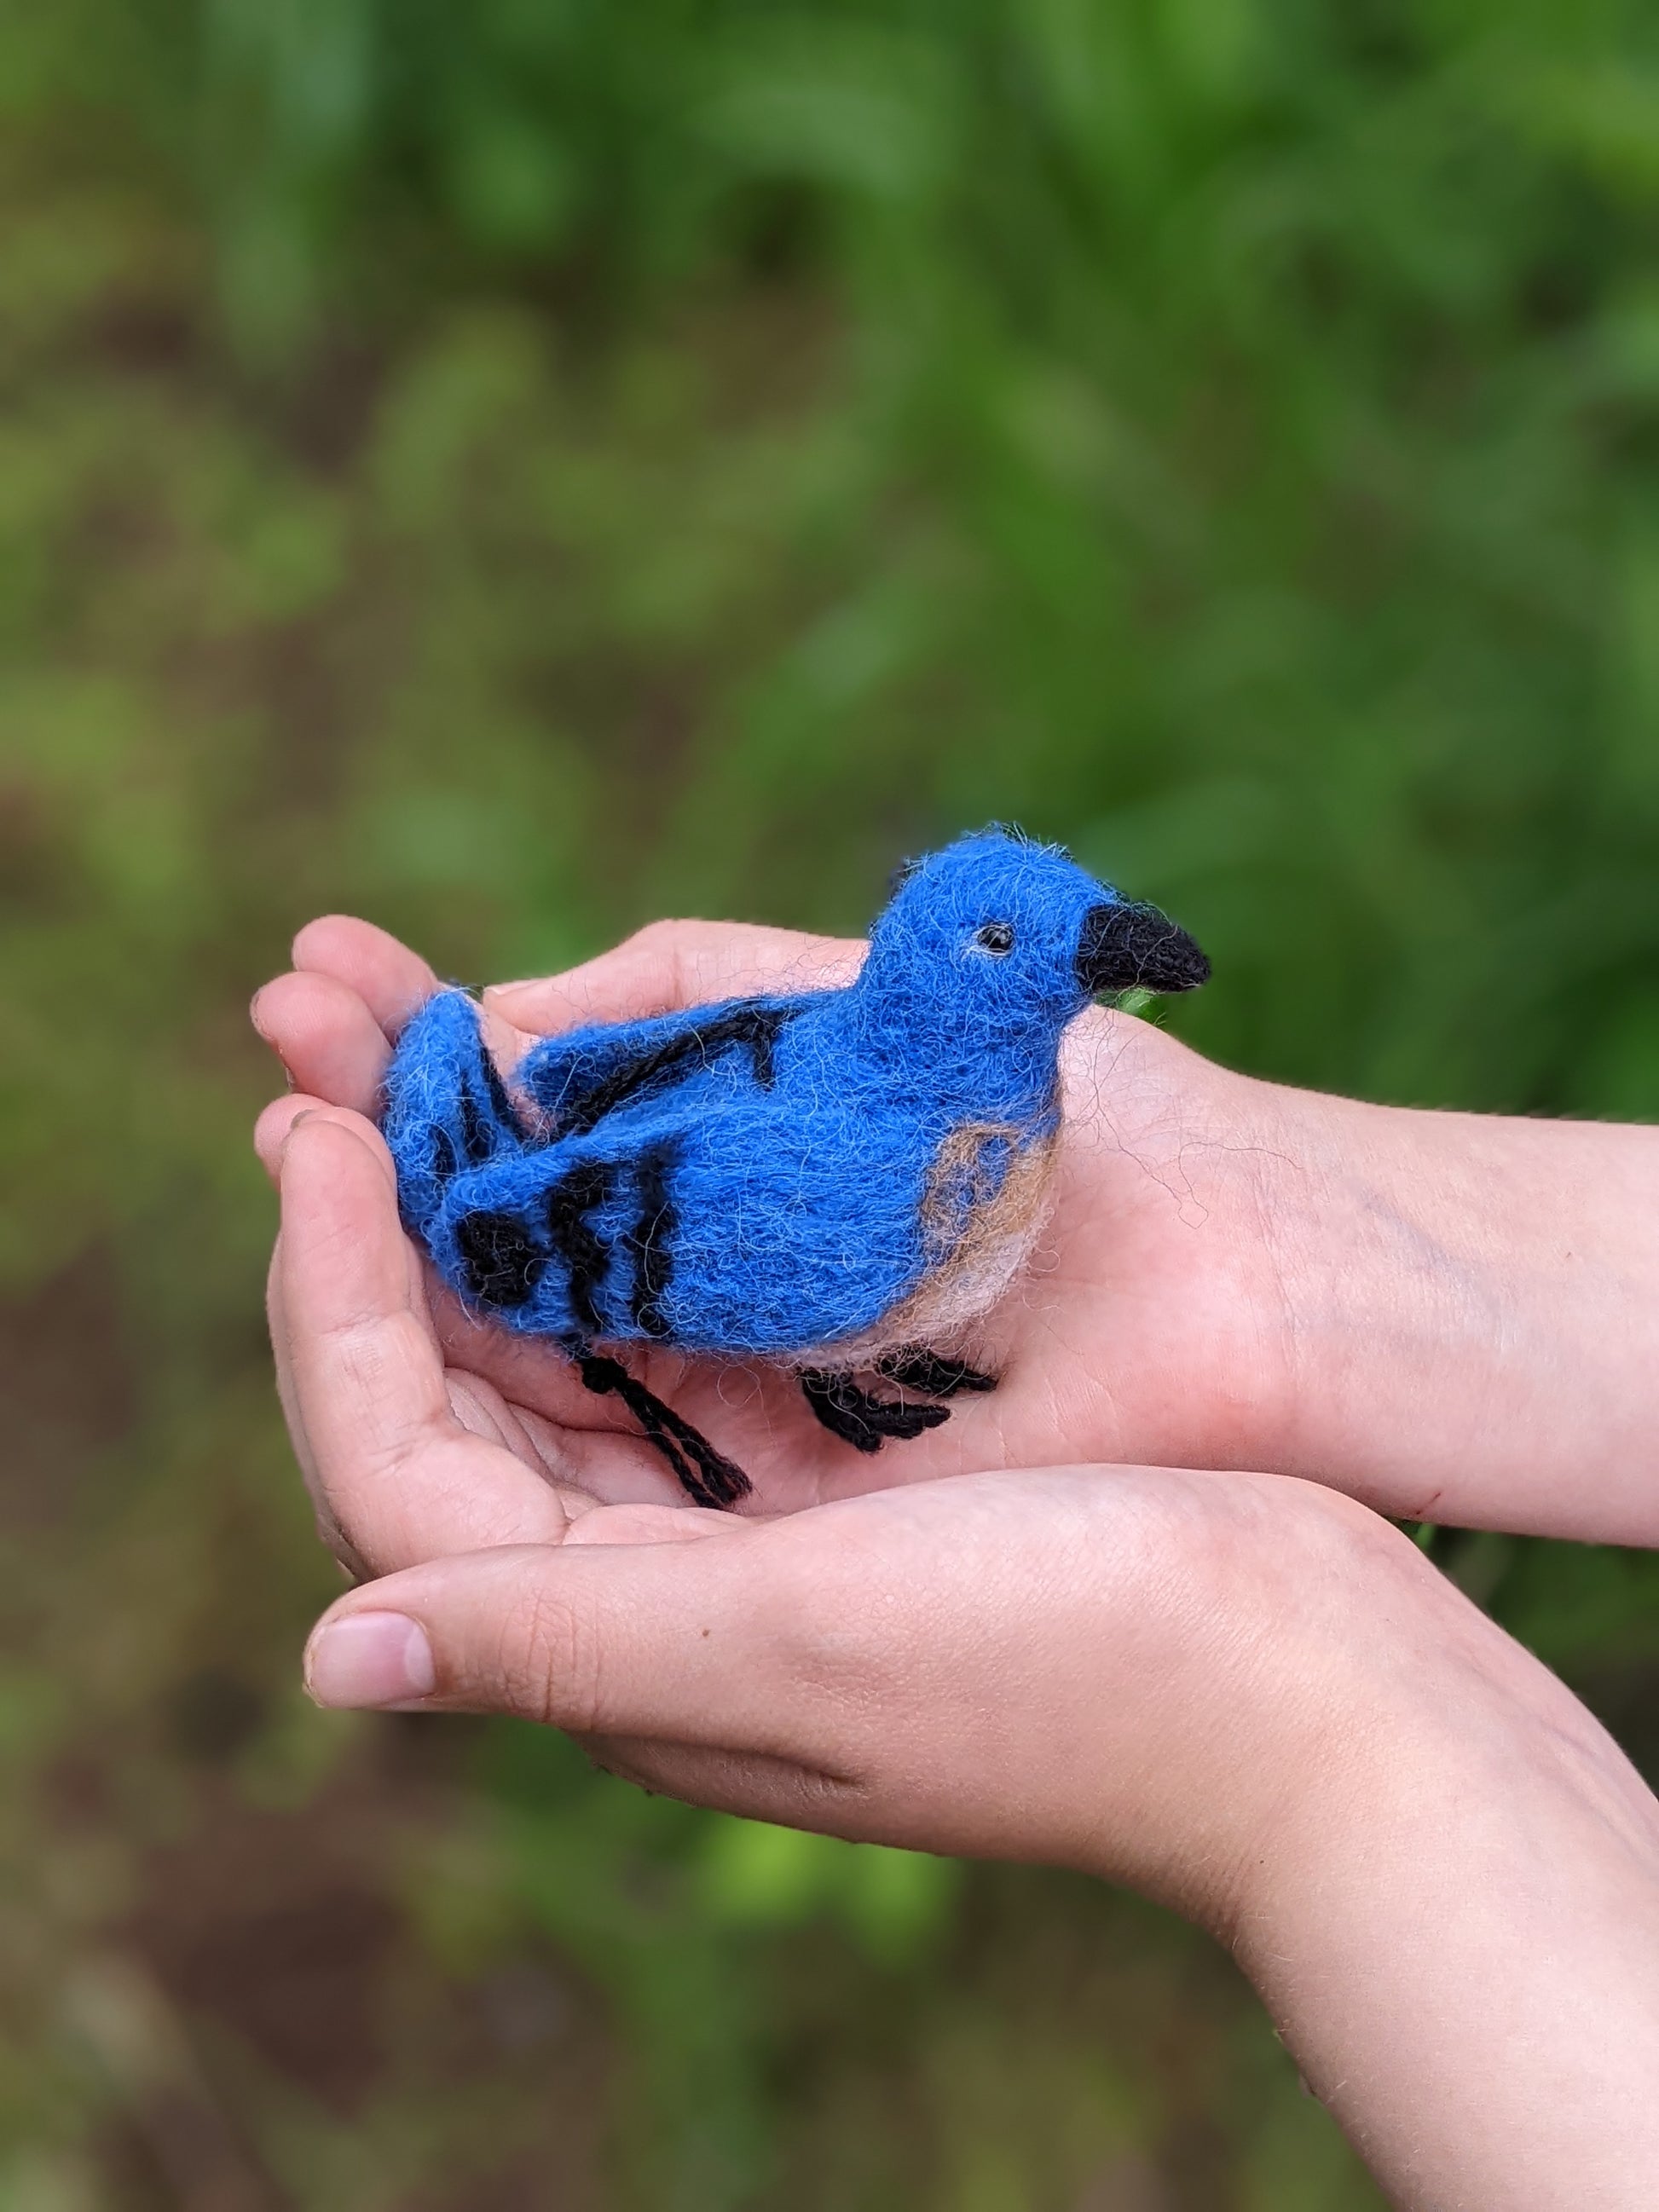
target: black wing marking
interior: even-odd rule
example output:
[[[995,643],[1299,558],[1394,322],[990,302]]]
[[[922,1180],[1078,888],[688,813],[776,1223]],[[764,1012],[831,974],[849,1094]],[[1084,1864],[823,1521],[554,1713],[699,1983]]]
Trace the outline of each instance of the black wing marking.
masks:
[[[596,1303],[611,1255],[587,1217],[609,1197],[615,1186],[617,1170],[612,1164],[599,1158],[579,1162],[549,1190],[544,1205],[549,1233],[566,1269],[571,1311],[578,1324],[591,1335],[603,1333]]]
[[[617,1062],[589,1083],[567,1090],[554,1109],[559,1137],[585,1134],[622,1105],[657,1089],[665,1088],[726,1049],[739,1048],[750,1051],[757,1081],[769,1090],[775,1080],[775,1048],[781,1031],[805,1008],[803,1003],[748,1001],[688,1027]]]
[[[480,1032],[476,1043],[475,1072],[495,1122],[493,1129],[465,1071],[461,1073],[459,1085],[459,1104],[463,1147],[468,1164],[477,1167],[486,1164],[496,1155],[499,1137],[503,1133],[520,1145],[525,1141],[526,1133]]]
[[[520,1143],[526,1142],[528,1133],[499,1073],[493,1057],[485,1045],[481,1032],[478,1048],[478,1067],[491,1106],[500,1125]]]
[[[517,1214],[498,1211],[475,1211],[464,1215],[456,1224],[456,1236],[469,1288],[481,1304],[514,1309],[527,1303],[547,1262],[531,1237],[526,1223]]]
[[[671,1138],[643,1151],[635,1168],[637,1213],[634,1226],[625,1240],[635,1256],[635,1274],[629,1309],[635,1324],[647,1334],[660,1339],[669,1334],[670,1325],[661,1304],[672,1278],[674,1255],[671,1241],[678,1226],[678,1213],[669,1188],[670,1176],[678,1157],[679,1146]]]
[[[634,1264],[629,1309],[635,1323],[646,1334],[660,1339],[670,1334],[661,1303],[672,1275],[672,1238],[678,1219],[668,1184],[679,1150],[672,1138],[646,1147],[634,1163],[593,1158],[577,1163],[549,1191],[544,1206],[549,1236],[565,1268],[573,1318],[587,1336],[602,1336],[606,1329],[597,1304],[612,1250],[593,1227],[590,1216],[615,1194],[625,1169],[632,1174],[636,1205],[635,1222],[618,1241]]]

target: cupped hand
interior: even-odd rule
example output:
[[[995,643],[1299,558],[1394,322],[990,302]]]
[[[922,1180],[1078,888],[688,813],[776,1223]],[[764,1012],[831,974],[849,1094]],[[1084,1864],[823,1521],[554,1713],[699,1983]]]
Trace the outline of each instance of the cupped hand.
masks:
[[[947,1474],[1087,1460],[1138,1460],[1195,1466],[1249,1464],[1260,1458],[1287,1385],[1282,1293],[1260,1169],[1274,1159],[1275,1093],[1218,1070],[1146,1023],[1096,1011],[1073,1025],[1064,1053],[1066,1110],[1057,1202],[1031,1267],[962,1352],[1000,1378],[994,1394],[957,1400],[950,1421],[921,1438],[863,1455],[830,1435],[812,1419],[791,1377],[768,1368],[641,1348],[628,1355],[643,1380],[755,1479],[757,1510],[780,1510]],[[312,925],[295,942],[296,969],[266,986],[254,1002],[254,1020],[283,1060],[297,1089],[262,1116],[256,1141],[273,1171],[286,1132],[309,1105],[373,1115],[397,1029],[438,985],[424,962],[371,925],[337,917]],[[746,927],[685,922],[655,925],[614,951],[561,978],[493,988],[484,995],[485,1030],[504,1070],[538,1036],[591,1019],[626,1019],[749,991],[835,986],[855,974],[863,945]],[[602,1500],[674,1501],[678,1486],[615,1402],[593,1399],[559,1350],[475,1322],[428,1271],[415,1290],[469,1419],[483,1405],[540,1463]]]
[[[1231,1942],[1304,2069],[1402,2209],[1548,2212],[1564,2203],[1642,2212],[1659,2158],[1659,1808],[1589,1715],[1386,1524],[1337,1493],[1293,1479],[1129,1467],[1047,1468],[918,1483],[761,1518],[649,1503],[603,1504],[563,1481],[565,1437],[471,1373],[447,1373],[411,1253],[398,1231],[389,1164],[366,1121],[322,1108],[294,1122],[279,1159],[284,1223],[272,1290],[285,1399],[325,1520],[380,1578],[331,1607],[310,1642],[307,1680],[323,1705],[510,1713],[566,1728],[614,1771],[692,1802],[860,1839],[1064,1864],[1135,1885]]]
[[[1327,1449],[1331,1480],[1395,1506],[1462,1478],[1472,1517],[1603,1534],[1650,1526],[1651,1348],[1636,1317],[1654,1311],[1651,1134],[1393,1114],[1237,1083],[1151,1032],[1103,1018],[1079,1024],[1068,1058],[1067,1180],[1045,1266],[989,1324],[1005,1385],[927,1441],[864,1462],[831,1444],[763,1376],[658,1359],[650,1377],[763,1478],[746,1517],[688,1509],[636,1439],[611,1427],[558,1358],[477,1328],[429,1284],[398,1224],[392,1167],[370,1119],[392,1032],[434,985],[420,962],[362,924],[327,923],[301,935],[298,970],[262,993],[255,1014],[302,1088],[262,1118],[258,1142],[283,1192],[270,1305],[284,1403],[325,1528],[351,1567],[380,1578],[331,1607],[310,1644],[307,1679],[322,1704],[513,1712],[566,1727],[617,1772],[698,1802],[859,1838],[1066,1863],[1133,1883],[1230,1940],[1310,2081],[1401,2207],[1642,2212],[1659,2166],[1659,1807],[1589,1715],[1384,1523],[1334,1492],[1285,1476],[1182,1471],[1182,1455],[1291,1466]],[[858,949],[690,925],[654,933],[572,977],[495,994],[490,1017],[506,1063],[530,1035],[597,1013],[636,1014],[852,964]],[[1163,1465],[1073,1466],[1078,1439]],[[981,1456],[1007,1470],[926,1481]]]
[[[1383,1108],[1249,1079],[1206,1061],[1148,1023],[1095,1011],[1072,1025],[1062,1057],[1065,1114],[1057,1205],[1032,1262],[963,1352],[1001,1382],[924,1437],[864,1458],[817,1426],[790,1379],[766,1368],[633,1352],[647,1382],[757,1478],[759,1506],[778,1510],[935,1474],[1087,1460],[1266,1468],[1331,1484],[1389,1515],[1613,1542],[1659,1543],[1650,1441],[1659,1409],[1652,1316],[1659,1312],[1659,1135],[1650,1129]],[[566,976],[485,993],[485,1026],[506,1068],[536,1036],[591,1019],[635,1018],[746,992],[839,984],[855,973],[862,945],[739,925],[661,923]],[[286,1063],[297,1093],[266,1110],[257,1139],[270,1165],[296,1111],[322,1102],[372,1116],[397,1029],[437,984],[419,957],[370,925],[337,918],[312,924],[295,942],[295,969],[258,994],[254,1018]],[[430,1316],[459,1388],[490,1391],[558,1434],[564,1468],[604,1498],[672,1498],[675,1486],[613,1401],[594,1401],[560,1353],[475,1324],[434,1288]]]
[[[578,1734],[605,1764],[660,1790],[766,1817],[939,1850],[1058,1859],[1114,1872],[1210,1918],[1232,1911],[1243,1866],[1258,1861],[1289,1772],[1339,1728],[1333,1668],[1360,1578],[1431,1580],[1412,1547],[1334,1494],[1293,1480],[1139,1469],[1055,1468],[917,1483],[789,1514],[740,1517],[653,1502],[603,1504],[567,1478],[565,1438],[476,1378],[448,1376],[397,1219],[389,1165],[367,1125],[328,1109],[302,1115],[288,1133],[280,1166],[283,1224],[272,1291],[284,1398],[321,1513],[380,1578],[333,1611],[313,1643],[309,1680],[322,1702],[521,1712]]]

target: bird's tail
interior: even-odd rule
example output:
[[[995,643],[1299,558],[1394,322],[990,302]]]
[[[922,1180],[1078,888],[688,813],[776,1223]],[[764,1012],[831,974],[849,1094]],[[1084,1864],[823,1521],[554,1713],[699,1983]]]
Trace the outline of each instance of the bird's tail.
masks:
[[[477,1005],[464,991],[450,988],[435,995],[413,1016],[401,1035],[386,1079],[382,1128],[397,1170],[399,1206],[407,1229],[424,1239],[438,1214],[448,1186],[458,1173],[526,1150],[529,1134],[483,1042]]]
[[[508,1322],[526,1303],[550,1257],[545,1243],[520,1212],[485,1206],[463,1211],[445,1237],[441,1219],[450,1186],[465,1173],[540,1148],[500,1077],[482,1036],[477,1008],[465,993],[452,988],[429,1000],[404,1030],[386,1079],[382,1128],[397,1170],[399,1207],[406,1227],[431,1250],[442,1273],[487,1310]],[[553,1331],[592,1393],[618,1395],[638,1421],[646,1441],[665,1460],[694,1503],[718,1509],[733,1505],[750,1492],[747,1475],[616,1360],[596,1352],[586,1334]],[[604,1163],[587,1161],[543,1190],[541,1210],[552,1231],[580,1330],[599,1327],[592,1297],[608,1256],[586,1218],[608,1186]],[[647,1231],[637,1309],[647,1311],[662,1287]],[[650,1224],[659,1221],[665,1201],[656,1193]],[[586,1280],[586,1313],[574,1294]]]

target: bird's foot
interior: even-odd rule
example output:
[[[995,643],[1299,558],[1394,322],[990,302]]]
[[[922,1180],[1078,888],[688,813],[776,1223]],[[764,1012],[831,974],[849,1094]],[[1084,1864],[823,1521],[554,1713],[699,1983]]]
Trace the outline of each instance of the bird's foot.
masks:
[[[997,1379],[962,1361],[946,1358],[917,1345],[887,1354],[877,1362],[878,1372],[900,1387],[933,1399],[947,1399],[964,1392],[986,1393],[997,1388]]]
[[[943,1405],[894,1403],[862,1389],[848,1373],[814,1370],[803,1371],[798,1378],[806,1402],[818,1421],[833,1434],[861,1452],[874,1454],[888,1440],[910,1440],[950,1419],[950,1408]]]
[[[873,1453],[889,1440],[909,1440],[940,1425],[951,1417],[948,1405],[895,1402],[864,1389],[845,1371],[805,1370],[799,1378],[809,1407],[824,1428],[862,1452]],[[875,1364],[876,1373],[901,1389],[933,1400],[946,1400],[965,1392],[983,1394],[997,1388],[996,1378],[962,1361],[935,1353],[921,1346],[910,1346],[883,1356]]]

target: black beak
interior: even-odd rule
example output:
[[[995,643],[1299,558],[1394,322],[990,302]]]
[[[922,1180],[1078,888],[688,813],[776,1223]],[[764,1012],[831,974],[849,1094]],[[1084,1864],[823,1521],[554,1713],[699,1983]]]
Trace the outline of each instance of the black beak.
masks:
[[[1164,994],[1187,991],[1202,985],[1211,975],[1210,962],[1194,939],[1156,908],[1148,904],[1121,902],[1091,907],[1085,915],[1075,962],[1077,975],[1084,990],[1091,995],[1103,995],[1138,988]]]

